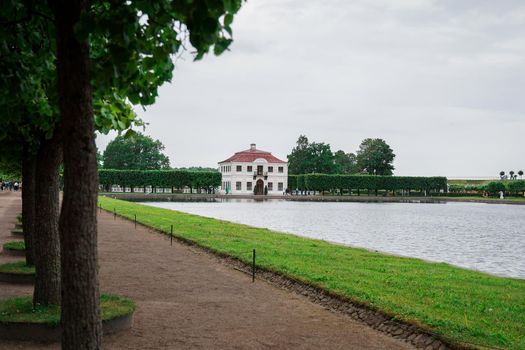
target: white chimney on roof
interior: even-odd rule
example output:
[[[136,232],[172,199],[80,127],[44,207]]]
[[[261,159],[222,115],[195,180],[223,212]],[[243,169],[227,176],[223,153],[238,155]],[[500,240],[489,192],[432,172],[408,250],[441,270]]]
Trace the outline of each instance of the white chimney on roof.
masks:
[[[251,144],[250,145],[250,150],[255,150],[256,149],[256,145],[257,144],[253,143]]]

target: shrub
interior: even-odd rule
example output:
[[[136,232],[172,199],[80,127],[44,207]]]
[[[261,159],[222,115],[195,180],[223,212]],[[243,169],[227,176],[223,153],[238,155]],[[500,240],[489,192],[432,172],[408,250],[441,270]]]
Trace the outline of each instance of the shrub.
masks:
[[[489,194],[494,195],[495,195],[501,191],[505,192],[506,188],[503,182],[499,181],[494,181],[489,183],[486,186],[486,190]]]
[[[515,181],[511,181],[506,184],[506,187],[509,192],[517,193],[520,192],[525,192],[525,180],[513,180]]]
[[[302,190],[306,189],[316,191],[343,190],[343,189],[352,190],[387,190],[391,191],[400,190],[411,190],[428,191],[426,192],[445,190],[447,189],[447,179],[444,177],[411,177],[389,176],[357,175],[305,174],[307,175],[295,175],[294,183],[298,189]]]
[[[117,185],[135,187],[143,187],[148,186],[164,188],[176,188],[180,189],[185,187],[206,189],[219,187],[221,184],[221,174],[217,172],[170,170],[121,170],[101,169],[99,172],[99,183],[103,185]]]

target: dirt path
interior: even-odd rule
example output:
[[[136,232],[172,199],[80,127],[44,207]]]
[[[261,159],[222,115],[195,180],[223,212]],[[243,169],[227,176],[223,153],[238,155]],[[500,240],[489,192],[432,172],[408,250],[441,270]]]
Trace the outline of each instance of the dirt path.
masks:
[[[0,264],[22,260],[22,258],[10,256],[3,254],[2,249],[3,244],[9,241],[21,241],[22,237],[12,235],[10,231],[14,229],[16,221],[16,216],[21,213],[22,209],[21,205],[20,192],[0,191]],[[32,286],[14,285],[7,284],[0,282],[0,298],[3,298],[27,294],[31,294],[33,290]],[[3,349],[1,341],[0,342],[0,349]]]
[[[411,349],[410,345],[387,336],[342,315],[335,314],[298,296],[261,281],[252,284],[250,277],[217,262],[215,258],[196,249],[175,243],[171,246],[166,237],[142,227],[135,229],[133,223],[120,219],[114,220],[112,214],[102,213],[99,217],[99,247],[101,288],[103,292],[117,293],[133,298],[138,306],[132,330],[104,337],[104,349],[333,349]],[[20,200],[13,196],[0,196],[0,233],[2,242],[14,223],[14,218],[19,211]],[[57,344],[35,344],[24,342],[0,342],[0,349],[59,349]],[[32,292],[32,287],[17,287],[1,284],[0,297]]]

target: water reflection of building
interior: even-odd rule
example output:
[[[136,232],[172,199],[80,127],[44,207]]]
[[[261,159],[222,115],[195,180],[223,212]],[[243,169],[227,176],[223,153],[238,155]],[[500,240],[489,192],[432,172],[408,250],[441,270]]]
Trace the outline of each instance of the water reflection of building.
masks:
[[[219,170],[222,175],[221,193],[237,195],[241,194],[272,195],[282,195],[287,188],[288,172],[288,163],[279,159],[268,152],[257,149],[255,144],[251,144],[250,149],[235,153],[233,156],[219,163]]]

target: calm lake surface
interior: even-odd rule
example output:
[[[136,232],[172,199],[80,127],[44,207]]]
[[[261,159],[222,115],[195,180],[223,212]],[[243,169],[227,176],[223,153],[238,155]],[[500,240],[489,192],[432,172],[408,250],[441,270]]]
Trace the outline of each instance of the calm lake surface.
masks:
[[[220,202],[149,202],[144,204],[275,230],[318,239],[400,255],[447,263],[503,276],[525,278],[525,206],[517,205],[466,203],[426,204],[394,203],[368,203],[296,202],[281,200],[260,201],[228,199]]]

